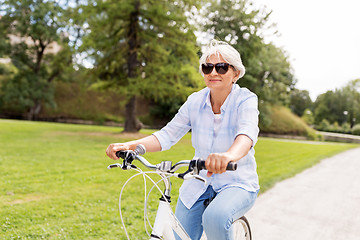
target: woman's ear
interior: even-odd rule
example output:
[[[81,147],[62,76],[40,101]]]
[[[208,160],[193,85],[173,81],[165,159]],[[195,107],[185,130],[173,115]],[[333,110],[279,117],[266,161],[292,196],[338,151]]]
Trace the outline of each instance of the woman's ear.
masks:
[[[235,83],[238,79],[241,72],[238,70],[236,71],[234,71],[233,83]]]

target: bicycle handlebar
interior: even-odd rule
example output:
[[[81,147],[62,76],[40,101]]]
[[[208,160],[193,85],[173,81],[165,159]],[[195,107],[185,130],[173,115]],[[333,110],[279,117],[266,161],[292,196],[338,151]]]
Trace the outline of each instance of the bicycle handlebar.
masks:
[[[159,164],[155,165],[149,163],[144,157],[140,156],[147,151],[143,145],[139,144],[134,151],[130,150],[116,152],[116,156],[120,158],[125,159],[123,165],[117,164],[113,164],[107,167],[110,169],[116,167],[120,167],[125,170],[130,166],[134,167],[131,162],[136,159],[138,160],[146,167],[153,170],[157,170],[162,172],[173,173],[182,167],[187,167],[189,168],[187,172],[194,171],[198,173],[202,170],[206,170],[205,164],[205,160],[199,158],[191,160],[183,160],[178,162],[173,165],[171,161],[164,161]],[[226,170],[233,171],[237,169],[237,162],[229,162]]]

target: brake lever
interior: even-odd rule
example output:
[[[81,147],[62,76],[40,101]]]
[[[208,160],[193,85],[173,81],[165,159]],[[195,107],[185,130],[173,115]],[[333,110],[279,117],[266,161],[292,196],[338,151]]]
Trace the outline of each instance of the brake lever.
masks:
[[[122,165],[118,163],[114,164],[112,164],[107,167],[107,169],[110,169],[118,167],[123,169],[124,170],[128,170],[133,168],[137,168],[136,166],[132,164]]]
[[[207,180],[203,177],[199,175],[195,174],[193,173],[195,172],[189,172],[185,174],[184,174],[181,178],[185,180],[193,179],[194,178],[199,180],[205,183],[205,185],[207,184]]]
[[[110,169],[118,167],[122,168],[123,166],[121,164],[117,163],[113,164],[112,164],[107,167],[107,169]]]

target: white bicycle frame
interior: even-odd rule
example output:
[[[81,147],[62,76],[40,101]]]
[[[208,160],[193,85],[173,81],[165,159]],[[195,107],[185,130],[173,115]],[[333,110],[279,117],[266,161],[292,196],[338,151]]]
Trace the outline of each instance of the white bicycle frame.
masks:
[[[184,240],[192,240],[178,221],[175,216],[172,210],[169,202],[162,200],[160,200],[154,224],[151,235],[151,240],[162,239],[171,240],[175,240],[174,231],[175,231],[180,238]]]
[[[150,240],[160,239],[171,240],[175,240],[174,232],[183,240],[191,240],[185,229],[183,228],[181,224],[177,219],[172,210],[170,203],[170,197],[171,183],[169,177],[165,176],[170,174],[159,173],[164,170],[153,172],[144,172],[140,171],[140,174],[146,175],[153,183],[157,187],[161,194],[161,198],[159,199],[159,203],[155,219],[154,225],[150,236]],[[159,175],[163,179],[160,181],[164,182],[165,188],[164,192],[162,192],[155,182],[146,174],[149,173],[155,173]],[[184,164],[188,165],[189,160],[185,160],[177,166]],[[161,165],[168,164],[172,164],[169,162],[162,162]],[[177,176],[180,174],[173,173],[169,176]],[[160,170],[165,167],[157,165]],[[185,179],[189,178],[189,176],[186,176]],[[205,234],[202,235],[205,236]]]

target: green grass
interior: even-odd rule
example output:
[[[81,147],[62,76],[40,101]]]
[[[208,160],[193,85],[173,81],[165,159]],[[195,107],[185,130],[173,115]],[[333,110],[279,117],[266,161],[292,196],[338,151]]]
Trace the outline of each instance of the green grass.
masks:
[[[117,169],[107,170],[107,165],[113,162],[105,157],[105,149],[109,143],[125,141],[140,136],[120,134],[121,129],[112,127],[92,126],[20,121],[0,120],[0,239],[125,239],[118,211],[118,199],[121,186],[134,172]],[[326,143],[314,144],[260,138],[255,148],[262,193],[276,182],[291,176],[316,163],[322,158],[359,145]],[[127,204],[123,209],[125,218],[131,239],[146,239],[143,229],[143,186],[141,177],[136,177],[125,190],[123,202]],[[149,153],[145,156],[153,163],[166,160],[177,161],[183,159],[191,159],[194,153],[191,142],[189,133],[176,145],[169,151],[158,153]],[[150,215],[154,217],[158,193],[153,193],[150,199]],[[181,183],[180,179],[173,179],[173,207],[177,198],[177,190]],[[140,135],[151,134],[151,130],[143,130]]]

